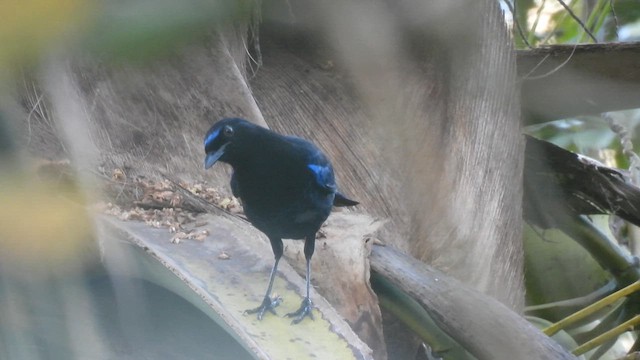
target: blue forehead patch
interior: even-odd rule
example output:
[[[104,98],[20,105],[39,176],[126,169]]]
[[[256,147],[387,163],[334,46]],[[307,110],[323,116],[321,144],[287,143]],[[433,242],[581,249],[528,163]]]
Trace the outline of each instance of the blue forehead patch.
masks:
[[[218,136],[220,132],[220,129],[218,129],[208,135],[207,136],[204,141],[205,148],[208,144],[209,144],[213,142]]]

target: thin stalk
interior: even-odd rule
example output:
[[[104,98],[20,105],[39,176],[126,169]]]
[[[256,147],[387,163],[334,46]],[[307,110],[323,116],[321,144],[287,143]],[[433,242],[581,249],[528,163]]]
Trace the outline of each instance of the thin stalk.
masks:
[[[596,26],[601,17],[602,14],[606,14],[604,7],[608,4],[606,0],[599,0],[594,7],[590,13],[584,25],[586,31],[595,32],[599,28]],[[581,35],[580,42],[585,42],[588,34],[586,32]],[[598,42],[597,41],[594,34],[590,33],[589,35],[593,38],[594,42]]]
[[[558,24],[562,23],[569,14],[569,12],[565,11],[559,21],[555,23],[553,30],[549,31],[547,35],[543,40],[541,43],[544,44],[548,43],[548,42],[552,36],[553,37],[557,31],[558,27]],[[572,0],[568,5],[569,8],[574,6],[577,0]]]
[[[613,275],[621,286],[625,286],[640,280],[640,270],[635,264],[633,258],[623,251],[621,247],[612,241],[584,216],[574,217],[567,216],[561,223],[561,230],[580,244],[602,267]]]
[[[532,27],[529,32],[528,41],[530,44],[534,44],[533,43],[536,38],[535,31],[536,33],[537,28],[541,15],[542,12],[546,4],[546,0],[542,0],[542,2],[539,7],[536,14],[536,17],[532,26]]]
[[[570,6],[569,6],[562,0],[557,0],[565,9],[568,13],[579,25],[592,39],[594,43],[598,42],[594,35],[591,32],[585,25],[580,18],[573,11]]]
[[[621,334],[625,332],[633,330],[636,326],[640,325],[640,315],[636,315],[636,316],[629,320],[612,329],[593,339],[576,348],[573,352],[574,355],[578,356],[587,352],[594,348],[603,344],[611,340],[617,338]]]
[[[605,307],[610,305],[623,298],[639,290],[640,290],[640,280],[634,283],[580,310],[573,314],[568,316],[544,329],[543,332],[549,336],[551,336],[564,328],[585,318],[592,315]],[[596,339],[601,337],[603,335],[596,337]]]

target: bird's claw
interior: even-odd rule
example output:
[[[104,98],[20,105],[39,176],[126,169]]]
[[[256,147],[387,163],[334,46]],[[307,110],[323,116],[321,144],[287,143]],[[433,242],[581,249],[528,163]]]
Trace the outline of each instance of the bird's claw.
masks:
[[[286,314],[286,317],[293,317],[292,324],[297,324],[303,320],[307,316],[313,320],[313,316],[312,312],[313,308],[313,305],[311,301],[308,297],[305,297],[302,302],[300,308],[294,312]]]
[[[275,309],[282,301],[282,299],[279,295],[272,298],[268,296],[265,296],[261,305],[253,309],[244,310],[244,314],[252,314],[257,313],[257,319],[261,321],[266,310],[277,316]]]

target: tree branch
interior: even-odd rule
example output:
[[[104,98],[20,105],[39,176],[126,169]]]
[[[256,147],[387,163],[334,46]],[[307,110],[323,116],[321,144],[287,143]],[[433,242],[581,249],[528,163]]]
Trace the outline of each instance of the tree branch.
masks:
[[[640,107],[640,65],[637,61],[640,51],[640,43],[611,43],[607,44],[570,45],[559,45],[540,48],[533,50],[522,50],[517,53],[518,74],[522,79],[522,106],[527,116],[525,121],[527,125],[558,119],[581,115],[594,114],[610,111]]]

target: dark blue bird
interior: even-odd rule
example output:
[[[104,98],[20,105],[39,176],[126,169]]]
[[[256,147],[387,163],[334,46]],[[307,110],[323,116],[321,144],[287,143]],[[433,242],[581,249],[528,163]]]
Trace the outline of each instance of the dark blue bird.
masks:
[[[310,263],[314,250],[316,233],[327,218],[333,206],[353,206],[359,203],[347,198],[337,191],[332,167],[328,159],[318,148],[308,141],[295,137],[281,135],[238,118],[227,118],[219,121],[210,128],[204,139],[205,156],[205,169],[211,168],[219,160],[232,166],[231,188],[234,195],[241,199],[245,214],[250,222],[269,238],[275,258],[264,300],[260,306],[246,312],[257,313],[258,319],[262,319],[263,315],[267,310],[275,314],[274,308],[280,303],[280,298],[271,298],[271,291],[279,261],[283,253],[282,239],[305,239],[304,253],[306,260],[306,295],[299,309],[286,316],[294,318],[293,323],[298,323],[306,316],[312,317],[312,303],[310,299]]]

